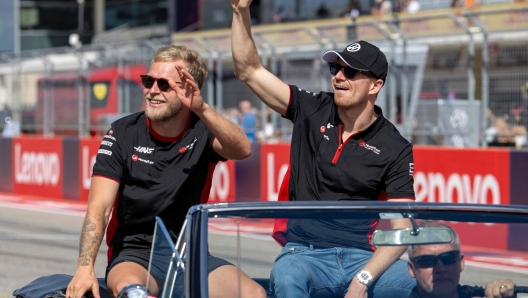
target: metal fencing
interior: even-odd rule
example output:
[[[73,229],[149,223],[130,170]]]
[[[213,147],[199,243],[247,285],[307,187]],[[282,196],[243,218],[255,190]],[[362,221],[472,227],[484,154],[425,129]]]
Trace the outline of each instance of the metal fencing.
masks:
[[[341,49],[355,40],[367,40],[379,46],[387,55],[390,66],[387,82],[377,100],[387,118],[397,125],[403,135],[417,144],[428,144],[448,146],[477,146],[500,145],[523,147],[526,143],[526,128],[528,124],[528,3],[483,6],[476,10],[445,10],[425,11],[418,14],[402,14],[380,19],[361,17],[354,21],[346,19],[334,19],[253,27],[253,34],[263,65],[285,82],[312,91],[331,91],[329,68],[321,59],[321,54],[328,49]],[[204,96],[211,105],[233,121],[237,121],[238,103],[244,99],[252,102],[255,112],[259,114],[261,139],[265,141],[289,140],[292,124],[267,109],[245,85],[234,76],[229,29],[178,33],[170,38],[123,44],[114,44],[24,52],[19,55],[0,55],[0,111],[0,119],[19,120],[23,132],[50,135],[56,134],[85,136],[104,133],[113,119],[142,109],[143,102],[139,74],[146,73],[151,58],[157,48],[170,44],[182,44],[199,51],[208,63],[209,75],[202,89]]]

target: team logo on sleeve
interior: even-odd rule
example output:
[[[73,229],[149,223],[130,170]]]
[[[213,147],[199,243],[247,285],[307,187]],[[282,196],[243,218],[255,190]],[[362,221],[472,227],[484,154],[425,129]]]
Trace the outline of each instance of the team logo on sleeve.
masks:
[[[104,138],[114,140],[112,141],[117,141],[116,138],[111,135],[108,134],[104,136]]]
[[[107,133],[110,135],[113,135],[113,130],[111,130]]]
[[[179,150],[179,152],[183,154],[184,153],[188,151],[189,150],[193,149],[194,145],[197,141],[197,138],[195,137],[191,144],[190,144],[186,146],[181,147]]]
[[[112,147],[113,146],[113,142],[108,141],[104,140],[101,142],[101,145]]]
[[[102,154],[110,156],[112,155],[112,151],[107,150],[103,149],[99,149],[98,152],[98,154]]]

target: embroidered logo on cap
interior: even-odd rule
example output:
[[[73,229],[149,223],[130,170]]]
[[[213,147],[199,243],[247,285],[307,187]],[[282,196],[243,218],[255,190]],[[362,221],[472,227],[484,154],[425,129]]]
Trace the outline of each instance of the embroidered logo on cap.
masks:
[[[347,47],[347,51],[352,52],[356,52],[360,50],[361,49],[361,45],[359,43],[356,43],[352,44]]]

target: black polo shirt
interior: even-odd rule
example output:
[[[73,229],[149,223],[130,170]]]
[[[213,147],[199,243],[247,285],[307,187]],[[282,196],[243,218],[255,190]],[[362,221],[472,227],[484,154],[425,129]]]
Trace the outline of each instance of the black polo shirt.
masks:
[[[375,105],[375,111],[379,116],[367,129],[351,136],[346,140],[341,140],[342,132],[342,123],[339,118],[334,100],[333,93],[322,92],[316,93],[309,92],[290,85],[291,94],[286,116],[294,124],[291,144],[289,188],[289,200],[373,200],[405,198],[414,198],[413,179],[413,163],[412,144],[402,137],[394,125],[383,117],[381,108]],[[343,246],[375,250],[371,245],[371,235],[377,224],[378,220],[289,220],[286,240],[294,242],[303,242],[325,247]]]
[[[155,216],[159,216],[164,222],[171,235],[175,240],[180,230],[188,210],[193,205],[207,202],[214,168],[220,158],[214,151],[212,147],[214,136],[195,113],[189,113],[186,129],[176,138],[164,138],[150,128],[150,123],[144,112],[139,112],[115,121],[104,137],[99,149],[92,175],[103,176],[116,181],[120,184],[111,219],[107,229],[107,243],[110,249],[115,245],[125,245],[138,237],[150,239],[154,229]]]

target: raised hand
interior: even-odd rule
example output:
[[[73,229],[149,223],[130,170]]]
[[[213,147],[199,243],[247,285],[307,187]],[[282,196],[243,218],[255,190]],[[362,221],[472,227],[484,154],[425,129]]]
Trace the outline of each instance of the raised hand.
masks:
[[[234,11],[238,10],[239,9],[249,8],[250,4],[251,4],[252,0],[231,0],[232,7]]]
[[[180,66],[176,66],[176,70],[177,70],[180,76],[181,81],[181,85],[178,84],[171,80],[168,80],[171,87],[177,94],[179,99],[184,106],[188,107],[191,111],[196,112],[200,112],[204,107],[204,102],[199,87],[194,80],[194,79],[184,68]]]

